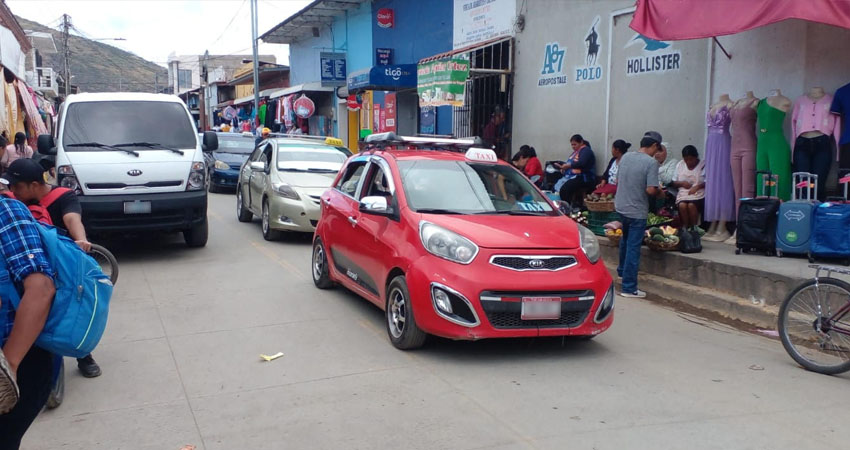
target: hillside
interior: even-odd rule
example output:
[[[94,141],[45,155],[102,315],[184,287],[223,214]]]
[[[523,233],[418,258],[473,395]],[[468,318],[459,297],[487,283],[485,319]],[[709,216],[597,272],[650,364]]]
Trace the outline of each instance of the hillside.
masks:
[[[70,40],[72,85],[78,86],[80,92],[109,92],[122,91],[153,92],[158,72],[158,85],[161,90],[167,85],[167,69],[133,54],[107,44],[71,35]],[[23,29],[51,33],[57,48],[57,54],[42,54],[42,65],[48,67],[61,74],[63,68],[63,45],[61,32],[49,28],[30,20],[17,16],[18,21]]]

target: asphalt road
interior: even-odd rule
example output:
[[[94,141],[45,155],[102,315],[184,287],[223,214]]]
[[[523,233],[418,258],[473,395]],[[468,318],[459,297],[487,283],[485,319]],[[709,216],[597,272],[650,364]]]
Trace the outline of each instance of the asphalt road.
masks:
[[[850,440],[850,378],[811,374],[797,367],[776,340],[739,331],[640,300],[618,299],[614,327],[589,343],[548,339],[460,342],[432,339],[422,351],[400,352],[388,344],[382,311],[347,291],[317,291],[309,278],[310,236],[301,236],[270,243],[262,240],[258,221],[248,225],[236,221],[234,195],[210,195],[210,241],[206,249],[188,250],[177,235],[106,243],[118,256],[121,272],[112,304],[107,334],[94,354],[104,370],[101,378],[83,379],[69,358],[65,402],[56,410],[43,412],[24,440],[24,449],[179,449],[188,443],[200,449],[474,449],[478,448],[625,449],[763,449],[844,448]],[[262,362],[259,354],[285,353],[273,362]]]

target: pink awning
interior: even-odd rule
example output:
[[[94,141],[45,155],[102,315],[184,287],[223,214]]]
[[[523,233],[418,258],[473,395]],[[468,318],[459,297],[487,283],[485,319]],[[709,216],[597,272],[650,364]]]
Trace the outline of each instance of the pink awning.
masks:
[[[658,40],[681,40],[705,38],[733,34],[789,19],[799,19],[827,24],[850,29],[850,1],[846,0],[637,0],[637,7],[630,27],[645,37]]]

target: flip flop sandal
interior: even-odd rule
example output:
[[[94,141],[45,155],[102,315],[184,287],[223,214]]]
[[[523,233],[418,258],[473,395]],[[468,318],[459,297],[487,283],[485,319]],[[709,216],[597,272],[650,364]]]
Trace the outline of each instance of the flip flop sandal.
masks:
[[[12,372],[3,352],[0,349],[0,414],[5,414],[12,410],[17,403],[20,397],[20,393],[19,388],[12,374]]]

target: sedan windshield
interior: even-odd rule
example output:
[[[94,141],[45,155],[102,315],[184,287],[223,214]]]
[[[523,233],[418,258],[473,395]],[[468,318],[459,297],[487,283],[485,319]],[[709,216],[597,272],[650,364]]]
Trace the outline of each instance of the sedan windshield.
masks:
[[[253,151],[255,147],[253,138],[231,137],[224,137],[219,134],[219,141],[218,152],[241,154],[249,154]]]
[[[520,171],[508,166],[460,161],[415,160],[417,161],[399,161],[403,187],[410,207],[420,212],[440,214],[505,214],[528,215],[559,215]]]
[[[278,169],[288,171],[338,171],[347,158],[345,154],[333,147],[318,145],[313,146],[300,144],[296,145],[288,145],[280,144],[278,150]]]
[[[69,105],[63,133],[63,143],[67,151],[79,151],[110,150],[106,147],[125,143],[148,142],[157,143],[157,146],[132,148],[136,151],[159,150],[165,148],[184,149],[195,148],[197,144],[195,129],[184,106],[180,103],[156,101],[99,101],[95,102],[80,102]],[[98,142],[102,146],[85,145]]]

